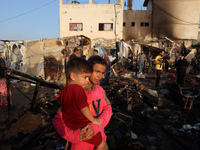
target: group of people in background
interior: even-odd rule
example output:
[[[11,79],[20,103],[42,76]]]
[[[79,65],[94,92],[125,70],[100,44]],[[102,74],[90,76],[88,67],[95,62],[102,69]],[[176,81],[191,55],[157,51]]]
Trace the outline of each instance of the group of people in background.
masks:
[[[160,88],[160,83],[159,85],[160,80],[160,76],[163,69],[163,64],[165,64],[165,72],[168,72],[170,58],[168,53],[166,53],[165,57],[164,55],[164,51],[163,49],[155,59],[154,61],[156,73],[156,82],[155,87]],[[175,67],[174,71],[176,71],[177,76],[177,80],[178,86],[179,84],[181,88],[182,86],[183,88],[185,79],[186,74],[186,70],[188,66],[188,62],[187,61],[181,53],[179,56],[179,59],[175,62],[175,66],[173,67]]]
[[[154,74],[152,73],[156,70],[156,66],[154,66],[155,64],[153,61],[153,56],[152,56],[150,51],[149,50],[148,57],[149,58],[146,58],[146,54],[145,56],[143,49],[139,55],[139,64],[138,62],[139,68],[139,74],[143,74],[146,64],[148,67],[148,74]],[[164,70],[166,73],[169,72],[169,67],[170,57],[168,52],[164,55],[160,56],[159,61],[161,58],[162,64],[165,67],[161,69],[163,70],[162,71]],[[159,53],[158,57],[160,55]]]
[[[153,74],[154,72],[156,76],[155,87],[158,89],[160,89],[160,77],[162,73],[163,72],[167,73],[169,72],[170,58],[169,53],[164,51],[165,50],[161,50],[157,56],[156,56],[154,60],[153,59],[151,53],[150,51],[148,55],[148,60],[145,56],[143,49],[139,55],[139,64],[138,62],[139,68],[139,75],[143,74],[146,64],[148,67],[148,74]],[[187,69],[189,63],[187,61],[184,57],[184,56],[180,54],[180,55],[177,61],[176,60],[174,67],[176,68],[172,71],[176,71],[177,81],[177,82],[181,87],[184,85],[184,81],[186,73],[186,69]],[[147,64],[148,62],[148,66]]]
[[[101,57],[107,62],[106,71],[104,75],[104,78],[109,78],[110,76],[110,64],[111,66],[110,61],[108,55],[107,49],[105,49],[102,56]],[[79,57],[78,53],[79,55],[79,50],[76,48],[74,48],[73,53],[69,56],[69,60],[74,59],[74,58]],[[91,56],[98,56],[99,54],[98,55],[98,50],[94,49],[93,51],[93,55]],[[86,55],[81,55],[80,57],[86,60],[86,58],[87,60]]]

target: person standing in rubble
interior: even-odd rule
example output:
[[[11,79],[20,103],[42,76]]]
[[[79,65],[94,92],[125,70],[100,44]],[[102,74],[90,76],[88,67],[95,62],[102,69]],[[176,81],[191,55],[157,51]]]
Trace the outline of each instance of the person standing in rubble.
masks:
[[[187,60],[180,54],[179,59],[175,64],[175,70],[173,71],[177,71],[177,83],[182,87],[183,87],[186,73],[186,71],[188,64]]]
[[[167,73],[169,71],[169,67],[170,57],[168,52],[167,52],[163,59],[164,59],[165,65],[165,72]]]
[[[94,49],[93,55],[96,56],[98,56],[98,50]]]
[[[154,61],[155,68],[156,72],[156,82],[155,87],[159,89],[161,87],[159,86],[161,73],[163,68],[162,69],[164,62],[163,64],[163,60],[164,50],[161,50],[158,56],[157,55]]]
[[[102,125],[99,127],[98,125],[92,124],[87,124],[84,128],[80,129],[74,130],[69,129],[65,124],[63,120],[62,113],[58,113],[54,118],[53,120],[53,124],[58,133],[65,139],[69,142],[65,145],[67,149],[70,144],[71,141],[71,150],[79,149],[84,150],[92,150],[94,149],[94,145],[84,142],[85,141],[90,139],[99,132],[101,132],[102,139],[103,138],[106,142],[106,136],[104,132],[105,125],[106,127],[109,122],[112,114],[111,102],[110,104],[110,102],[106,96],[105,92],[101,86],[97,85],[100,81],[102,79],[103,75],[106,70],[106,66],[107,64],[103,58],[99,56],[92,56],[87,60],[92,64],[93,70],[93,72],[89,79],[89,83],[87,87],[85,88],[85,92],[87,96],[87,100],[92,114],[102,120]],[[106,145],[104,149],[105,150],[109,149],[108,148],[106,143]]]
[[[152,56],[153,55],[149,56],[149,63],[148,74],[152,74],[153,73],[152,69],[153,71],[153,65]]]
[[[86,55],[82,55],[81,58],[85,60],[86,60]]]
[[[106,62],[107,63],[106,67],[106,71],[104,75],[104,78],[110,78],[110,62],[109,58],[107,54],[108,50],[106,48],[105,50],[102,57]]]
[[[148,56],[148,62],[150,60],[150,56],[152,56],[151,51],[149,51]]]
[[[69,60],[70,60],[74,58],[78,57],[78,49],[76,48],[74,48],[73,52],[74,53],[70,55]]]
[[[69,57],[69,60],[68,61],[73,59],[77,57],[78,57],[78,49],[75,47],[73,51],[73,55],[72,53]],[[68,83],[70,79],[66,76],[66,83]],[[65,75],[66,73],[67,67],[66,69],[65,67]]]
[[[200,56],[198,59],[198,71],[200,75]]]
[[[94,56],[98,56],[98,50],[94,49],[93,54],[91,57]]]
[[[143,49],[139,55],[139,74],[142,75],[142,72],[145,66],[144,66],[146,62],[146,54],[145,56]]]
[[[7,82],[4,76],[5,75],[6,65],[4,59],[3,60],[2,56],[0,52],[0,101],[1,109],[1,113],[5,112],[8,113],[8,109],[7,96]],[[11,104],[11,101],[10,102]]]
[[[0,76],[3,77],[4,75],[4,73],[6,69],[6,65],[4,59],[2,58],[2,54],[0,52]]]

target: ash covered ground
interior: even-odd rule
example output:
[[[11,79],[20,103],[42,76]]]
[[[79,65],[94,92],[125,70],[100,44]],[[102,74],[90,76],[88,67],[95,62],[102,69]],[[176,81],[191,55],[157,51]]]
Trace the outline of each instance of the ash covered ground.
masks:
[[[107,142],[110,149],[124,150],[128,149],[167,150],[183,149],[190,150],[200,150],[200,110],[199,83],[199,78],[194,75],[188,75],[186,79],[185,86],[181,94],[176,83],[176,79],[169,78],[169,74],[163,74],[161,78],[161,88],[158,92],[158,98],[152,97],[142,89],[138,88],[137,84],[133,83],[132,79],[123,77],[107,79],[102,82],[102,86],[105,90],[109,99],[112,103],[113,115],[108,125],[105,129],[108,138]],[[51,88],[40,87],[36,102],[32,110],[30,109],[35,87],[23,82],[19,82],[11,84],[12,92],[12,104],[9,117],[6,113],[0,114],[0,146],[2,150],[17,149],[47,150],[60,149],[64,149],[66,141],[59,136],[52,125],[52,120],[59,107],[58,101],[55,95],[58,91]],[[145,75],[147,78],[136,79],[145,87],[154,91],[155,79],[154,75]],[[188,103],[185,107],[186,98],[182,96],[195,96],[193,100],[193,105],[191,109],[189,109],[191,99],[188,100]],[[138,136],[136,137],[130,135],[134,132]]]

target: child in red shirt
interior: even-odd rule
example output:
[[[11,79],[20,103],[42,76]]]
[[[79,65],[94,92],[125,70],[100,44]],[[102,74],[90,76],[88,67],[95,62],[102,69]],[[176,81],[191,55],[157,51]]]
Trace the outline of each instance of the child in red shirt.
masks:
[[[90,77],[93,70],[91,64],[87,61],[81,58],[74,58],[67,63],[67,75],[70,80],[68,85],[64,88],[62,89],[60,99],[64,123],[66,124],[66,126],[73,130],[84,127],[84,126],[90,122],[97,125],[101,126],[101,119],[95,118],[94,118],[89,109],[89,106],[87,102],[87,97],[83,89],[85,87],[86,87],[89,81],[89,77]],[[103,149],[104,145],[105,147],[105,142],[102,138],[101,133],[99,132],[89,140],[85,141],[86,142],[95,145],[97,150]]]

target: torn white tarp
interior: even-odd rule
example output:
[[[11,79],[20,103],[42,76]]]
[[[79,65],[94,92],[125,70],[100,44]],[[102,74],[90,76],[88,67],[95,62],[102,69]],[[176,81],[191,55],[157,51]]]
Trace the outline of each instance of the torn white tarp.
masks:
[[[141,45],[137,44],[135,44],[134,47],[134,51],[133,52],[134,56],[138,56],[141,52]]]
[[[128,58],[128,52],[130,48],[131,50],[131,46],[123,41],[120,41],[119,44],[119,50],[120,54],[119,52],[119,57],[123,57]]]

